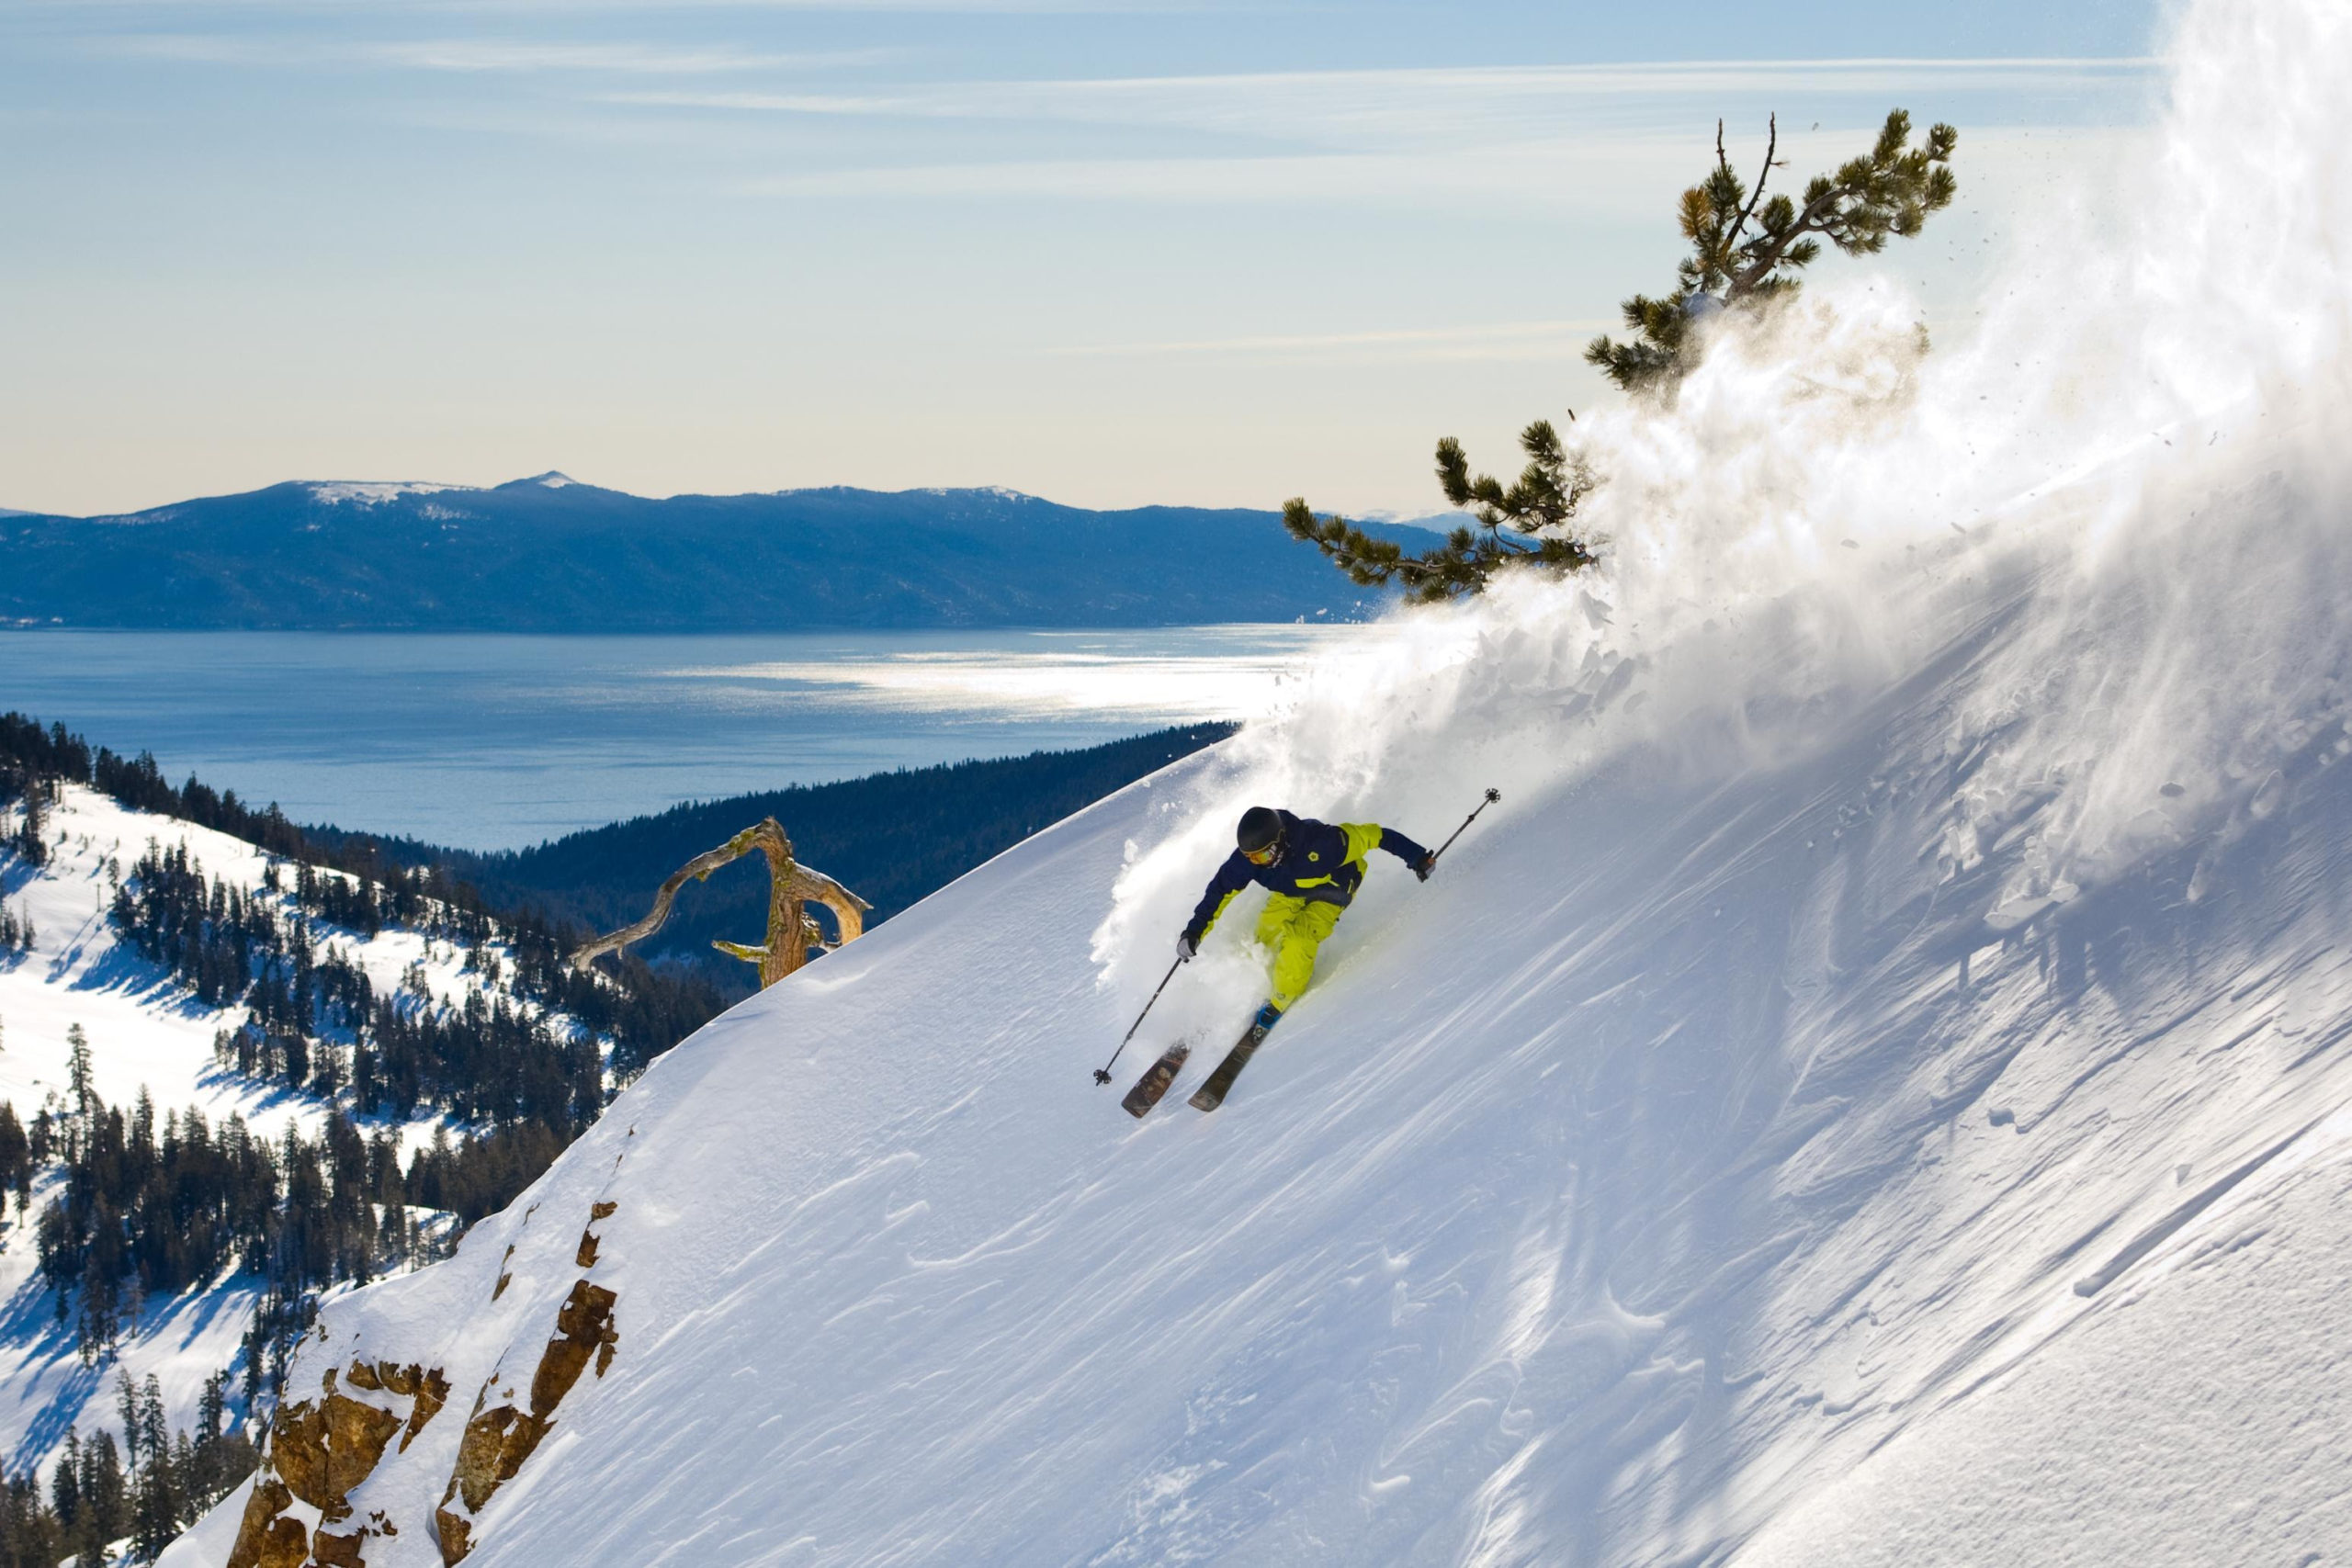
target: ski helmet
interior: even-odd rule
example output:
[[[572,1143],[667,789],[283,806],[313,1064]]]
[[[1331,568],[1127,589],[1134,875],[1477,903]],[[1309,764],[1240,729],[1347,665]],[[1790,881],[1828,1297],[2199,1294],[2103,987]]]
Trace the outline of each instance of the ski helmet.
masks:
[[[1243,853],[1260,853],[1276,844],[1282,836],[1282,822],[1279,814],[1270,807],[1254,807],[1245,812],[1239,821],[1237,832],[1237,845]]]

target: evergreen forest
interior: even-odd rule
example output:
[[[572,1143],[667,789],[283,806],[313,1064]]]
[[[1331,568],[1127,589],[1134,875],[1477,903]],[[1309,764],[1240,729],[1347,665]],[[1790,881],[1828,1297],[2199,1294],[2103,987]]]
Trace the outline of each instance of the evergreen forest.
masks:
[[[258,887],[213,875],[184,845],[152,842],[129,865],[111,864],[107,919],[121,941],[208,1007],[243,1014],[213,1041],[219,1069],[325,1105],[320,1135],[260,1136],[238,1116],[105,1101],[92,1086],[92,1060],[106,1045],[72,1028],[67,1090],[27,1113],[0,1100],[0,1196],[32,1236],[56,1321],[86,1365],[99,1369],[155,1303],[234,1277],[250,1281],[257,1300],[238,1364],[213,1379],[195,1433],[168,1431],[158,1391],[121,1382],[122,1432],[71,1436],[47,1491],[23,1476],[0,1483],[0,1568],[57,1560],[130,1538],[133,1558],[147,1559],[249,1472],[255,1458],[239,1420],[277,1397],[290,1352],[329,1286],[369,1280],[445,1254],[468,1224],[507,1205],[600,1115],[611,1094],[748,988],[748,974],[707,949],[712,936],[757,934],[767,897],[763,865],[743,862],[693,887],[651,948],[582,975],[564,957],[596,930],[630,920],[676,866],[766,814],[784,821],[799,854],[871,899],[877,923],[1046,825],[1232,731],[1230,725],[1189,726],[1089,749],[922,769],[677,807],[510,854],[471,854],[294,822],[192,779],[174,786],[151,755],[124,756],[17,714],[0,715],[0,806],[17,808],[4,853],[37,869],[50,854],[46,813],[65,783],[95,788],[128,807],[198,823],[257,846],[271,857]],[[461,964],[462,998],[434,998],[420,973],[388,991],[355,960],[352,944],[396,929],[423,937],[427,953]],[[441,1119],[434,1140],[402,1163],[398,1127],[421,1116]],[[30,948],[32,923],[0,903],[0,949]]]

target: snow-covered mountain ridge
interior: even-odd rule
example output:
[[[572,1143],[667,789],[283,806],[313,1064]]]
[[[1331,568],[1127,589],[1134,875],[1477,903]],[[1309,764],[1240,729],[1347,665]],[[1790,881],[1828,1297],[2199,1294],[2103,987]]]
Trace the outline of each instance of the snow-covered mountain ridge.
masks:
[[[1396,623],[1386,645],[1306,684],[1288,710],[1036,836],[835,956],[734,1010],[656,1065],[515,1208],[478,1226],[450,1262],[333,1303],[295,1364],[274,1467],[173,1549],[171,1564],[282,1563],[1363,1564],[2322,1563],[2352,1551],[2339,1470],[2352,1368],[2339,1307],[2352,1277],[2352,404],[2351,163],[2325,126],[2352,45],[2342,7],[2268,0],[2190,10],[2145,234],[2045,237],[1975,337],[1914,362],[1909,306],[1883,279],[1815,290],[1778,322],[1725,332],[1673,410],[1591,419],[1608,570]],[[1214,1117],[1181,1103],[1261,994],[1244,907],[1168,991],[1122,1072],[1182,1032],[1204,1047],[1163,1108],[1131,1123],[1087,1077],[1168,966],[1174,932],[1250,802],[1442,836],[1491,784],[1505,796],[1424,886],[1378,863],[1309,991]],[[428,1414],[384,1371],[449,1387]]]
[[[571,1023],[505,985],[498,970],[513,954],[494,939],[473,948],[399,922],[370,931],[337,927],[302,909],[293,893],[297,873],[246,841],[189,822],[128,808],[96,791],[69,783],[40,808],[45,864],[0,848],[0,908],[32,938],[26,949],[0,952],[0,1096],[28,1125],[45,1111],[62,1124],[74,1108],[69,1039],[77,1027],[87,1041],[94,1100],[124,1114],[146,1104],[160,1125],[192,1109],[224,1131],[233,1121],[282,1160],[288,1133],[318,1143],[355,1059],[348,1022],[321,1017],[307,1038],[308,1071],[286,1060],[287,1020],[259,1018],[240,983],[219,1003],[203,1000],[164,964],[143,957],[112,914],[126,885],[138,898],[141,864],[149,855],[253,900],[253,910],[308,934],[320,953],[414,1016],[498,1003],[559,1029]],[[44,1208],[65,1194],[65,1179],[53,1163],[33,1183],[30,1201],[0,1225],[0,1438],[12,1474],[44,1473],[67,1433],[116,1427],[116,1381],[156,1378],[171,1428],[194,1428],[207,1378],[229,1372],[232,1427],[257,1402],[246,1338],[269,1283],[260,1271],[231,1266],[182,1290],[133,1302],[112,1348],[93,1359],[77,1346],[78,1295],[62,1314],[38,1267]],[[375,1273],[399,1272],[437,1253],[455,1222],[452,1215],[413,1206],[378,1215],[383,1247],[370,1261]],[[360,1115],[359,1133],[395,1145],[403,1162],[461,1122],[426,1105],[404,1116]],[[0,808],[0,833],[14,840],[25,819],[22,801]],[[190,1226],[210,1200],[188,1193]],[[353,879],[323,870],[314,875],[356,889]],[[277,1037],[265,1048],[248,1025]]]

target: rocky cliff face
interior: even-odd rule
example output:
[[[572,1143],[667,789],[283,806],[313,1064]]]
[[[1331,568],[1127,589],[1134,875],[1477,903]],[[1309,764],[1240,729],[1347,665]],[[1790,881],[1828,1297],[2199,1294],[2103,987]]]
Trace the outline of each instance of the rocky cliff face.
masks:
[[[264,1464],[246,1493],[225,1568],[389,1568],[402,1563],[456,1565],[478,1545],[484,1509],[539,1453],[584,1377],[599,1381],[613,1368],[620,1340],[616,1316],[619,1292],[594,1276],[614,1268],[597,1227],[618,1212],[616,1199],[592,1199],[576,1236],[538,1205],[481,1225],[447,1269],[446,1296],[424,1312],[392,1322],[368,1308],[383,1304],[364,1296],[330,1311],[318,1334],[306,1344],[266,1439]],[[443,1416],[455,1389],[475,1390],[463,1424]]]

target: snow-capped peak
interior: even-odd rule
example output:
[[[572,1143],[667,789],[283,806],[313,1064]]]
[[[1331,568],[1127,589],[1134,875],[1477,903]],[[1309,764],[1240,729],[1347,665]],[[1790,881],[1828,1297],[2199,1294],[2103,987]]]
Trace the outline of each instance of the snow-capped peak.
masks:
[[[942,497],[948,497],[963,495],[980,496],[1018,502],[1026,502],[1038,499],[1029,494],[1000,484],[966,487],[923,487],[920,493]]]
[[[461,485],[426,481],[316,481],[307,484],[313,499],[323,504],[336,505],[350,502],[364,506],[375,506],[406,495],[424,494],[474,488]]]

